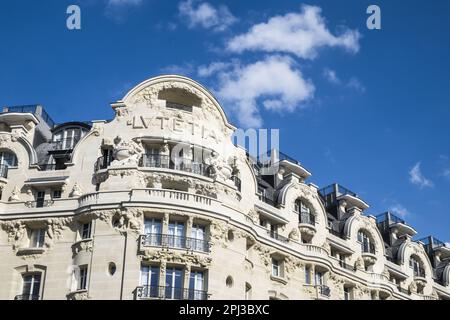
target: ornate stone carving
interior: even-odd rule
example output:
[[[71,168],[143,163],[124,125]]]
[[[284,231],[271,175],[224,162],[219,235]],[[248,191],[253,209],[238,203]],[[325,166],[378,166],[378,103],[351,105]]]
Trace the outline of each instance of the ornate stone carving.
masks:
[[[15,201],[19,201],[21,200],[20,197],[21,191],[20,193],[20,188],[17,186],[15,186],[12,191],[10,198],[9,196],[9,201],[11,202]]]
[[[164,262],[194,265],[198,267],[206,268],[210,266],[212,259],[209,257],[191,253],[174,251],[157,250],[151,249],[144,249],[142,252],[142,259],[149,261],[164,261]]]
[[[77,242],[72,245],[72,252],[74,256],[81,252],[92,252],[93,250],[93,244],[91,239],[87,239],[89,240],[82,240]]]
[[[254,224],[259,225],[260,222],[259,215],[256,210],[252,209],[248,212],[247,217],[250,218],[248,219],[254,223]]]
[[[355,268],[358,270],[365,270],[364,259],[363,261],[362,257],[358,257],[356,261],[355,262]]]
[[[8,240],[13,246],[13,250],[15,250],[19,249],[24,241],[26,240],[25,237],[27,233],[26,225],[21,221],[6,221],[4,222],[0,222],[2,228],[8,235]]]
[[[256,252],[258,253],[262,262],[266,267],[270,265],[271,261],[271,255],[272,251],[266,247],[258,243],[253,246],[253,247],[255,251]]]
[[[76,182],[73,187],[70,195],[72,197],[78,197],[82,195],[82,190],[78,183]]]
[[[111,166],[138,166],[141,157],[145,150],[140,144],[132,140],[127,142],[123,140],[119,135],[114,140],[114,146],[113,153],[115,160],[111,164]]]
[[[116,211],[112,218],[113,227],[121,232],[125,232],[129,230],[130,231],[136,234],[140,234],[142,229],[143,219],[143,211],[138,209],[127,209],[125,210],[116,210]]]
[[[67,295],[68,300],[88,300],[89,298],[88,292],[85,290],[82,290],[78,291],[72,292]]]
[[[414,281],[412,281],[409,286],[408,288],[410,293],[417,293],[417,288],[418,290],[417,283]]]
[[[300,236],[298,228],[293,228],[289,234],[289,239],[294,241],[298,241],[300,240]]]

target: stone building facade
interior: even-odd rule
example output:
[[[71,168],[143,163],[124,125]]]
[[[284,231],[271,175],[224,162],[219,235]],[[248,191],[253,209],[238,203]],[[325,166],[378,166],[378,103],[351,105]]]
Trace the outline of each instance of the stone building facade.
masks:
[[[236,128],[229,123],[221,106],[207,89],[190,79],[178,76],[162,76],[147,80],[133,88],[122,100],[112,104],[116,116],[111,121],[73,122],[55,125],[41,106],[5,107],[0,116],[0,298],[21,300],[84,299],[345,299],[450,299],[450,248],[433,237],[415,241],[416,230],[389,212],[376,216],[367,215],[368,205],[353,192],[337,184],[322,189],[307,181],[311,175],[299,162],[276,150],[271,153],[269,164],[278,168],[272,175],[263,174],[266,165],[249,156],[246,150],[233,144],[231,137]]]

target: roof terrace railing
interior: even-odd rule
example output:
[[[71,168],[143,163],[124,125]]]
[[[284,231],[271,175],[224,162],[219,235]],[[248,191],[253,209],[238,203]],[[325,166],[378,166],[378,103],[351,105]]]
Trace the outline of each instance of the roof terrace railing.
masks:
[[[381,223],[387,221],[389,221],[390,225],[391,223],[393,224],[397,223],[406,224],[405,220],[389,212],[386,212],[376,216],[377,223]]]
[[[52,128],[55,126],[55,123],[42,106],[38,105],[23,105],[21,106],[10,106],[3,108],[2,113],[32,113],[32,114],[40,116],[44,122],[46,122],[49,127]],[[40,113],[38,110],[40,106]]]
[[[332,193],[337,193],[337,196],[344,195],[349,195],[355,197],[357,197],[357,194],[346,188],[338,184],[332,184],[332,185],[325,187],[319,190],[319,193],[324,197]]]

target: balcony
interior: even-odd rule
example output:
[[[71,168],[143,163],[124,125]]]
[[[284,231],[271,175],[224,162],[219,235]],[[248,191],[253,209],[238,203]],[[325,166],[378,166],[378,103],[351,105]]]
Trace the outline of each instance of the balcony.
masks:
[[[141,248],[146,247],[158,247],[179,249],[183,249],[208,253],[210,252],[210,242],[201,239],[191,238],[180,236],[176,236],[164,234],[149,234],[145,235],[141,235],[140,240]]]
[[[165,286],[141,286],[136,288],[136,300],[157,299],[182,300],[208,300],[208,294],[206,291]]]
[[[209,165],[202,163],[196,162],[189,158],[176,158],[174,162],[169,155],[153,154],[144,154],[141,160],[140,166],[142,167],[157,168],[170,169],[192,173],[204,176],[209,177]]]
[[[55,125],[55,123],[44,109],[39,105],[24,105],[22,106],[15,106],[7,107],[3,108],[2,114],[3,113],[29,113],[39,117],[47,124],[49,128],[53,128]]]
[[[277,232],[273,231],[268,231],[269,236],[274,239],[281,242],[286,243],[290,242],[289,241],[289,239],[285,237],[278,234]]]
[[[420,267],[418,268],[414,268],[413,273],[415,281],[416,280],[426,281],[426,274],[424,269]]]
[[[39,170],[42,171],[53,171],[64,170],[67,168],[64,163],[59,164],[53,163],[49,164],[39,164]]]
[[[74,138],[59,139],[61,140],[53,141],[49,142],[52,151],[57,151],[72,150],[75,146],[81,139],[81,137],[72,137]]]
[[[14,299],[15,300],[40,300],[40,296],[39,295],[29,294],[25,294],[20,295],[16,295]]]
[[[329,287],[325,285],[316,285],[317,295],[318,295],[318,299],[325,298],[329,298],[331,294],[331,291]]]
[[[366,243],[366,242],[361,244],[362,253],[362,257],[364,261],[366,267],[369,266],[373,265],[375,264],[377,260],[375,247],[373,243]]]
[[[54,200],[46,200],[40,199],[36,201],[29,201],[25,202],[25,206],[29,208],[43,208],[50,207],[54,205]]]
[[[95,164],[95,171],[104,170],[102,169],[107,169],[113,160],[112,157],[104,156],[98,158]]]

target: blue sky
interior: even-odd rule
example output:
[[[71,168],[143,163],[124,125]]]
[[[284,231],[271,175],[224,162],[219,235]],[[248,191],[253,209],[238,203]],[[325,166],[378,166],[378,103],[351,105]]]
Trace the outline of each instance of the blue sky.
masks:
[[[213,90],[225,108],[231,121],[238,126],[254,125],[265,128],[280,128],[281,150],[300,160],[313,174],[311,181],[321,186],[338,182],[356,192],[371,205],[369,213],[376,214],[392,209],[417,229],[421,237],[432,234],[445,241],[450,241],[450,125],[450,43],[448,39],[450,2],[444,0],[422,1],[374,1],[354,0],[301,2],[284,0],[232,1],[89,0],[69,1],[56,0],[28,1],[17,0],[0,2],[0,105],[43,104],[56,121],[110,119],[113,115],[108,103],[121,98],[125,92],[143,80],[162,73],[178,73],[190,76]],[[366,8],[371,4],[380,5],[382,17],[382,30],[366,29]],[[66,27],[66,9],[72,3],[81,7],[81,30],[69,31]]]

